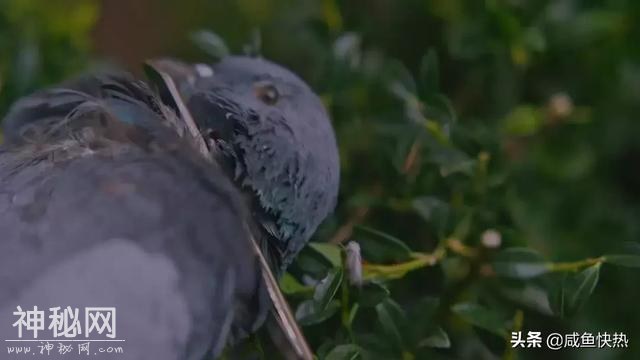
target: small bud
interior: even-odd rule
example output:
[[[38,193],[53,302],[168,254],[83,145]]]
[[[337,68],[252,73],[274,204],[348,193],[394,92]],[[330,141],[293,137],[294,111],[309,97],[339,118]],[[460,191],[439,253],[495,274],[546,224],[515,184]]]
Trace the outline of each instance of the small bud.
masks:
[[[361,286],[363,281],[362,270],[362,266],[361,249],[359,244],[354,241],[350,241],[346,247],[346,266],[350,283],[355,286]]]
[[[573,102],[569,95],[565,93],[555,93],[549,100],[547,107],[549,116],[551,120],[557,120],[564,119],[570,116],[573,112],[574,107]]]
[[[487,248],[496,248],[500,247],[501,243],[501,235],[498,231],[491,229],[489,229],[482,233],[481,240],[482,244]]]

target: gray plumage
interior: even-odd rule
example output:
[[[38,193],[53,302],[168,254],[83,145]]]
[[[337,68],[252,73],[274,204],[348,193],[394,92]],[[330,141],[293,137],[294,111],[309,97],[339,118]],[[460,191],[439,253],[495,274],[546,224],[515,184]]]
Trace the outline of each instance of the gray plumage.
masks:
[[[269,307],[260,267],[252,249],[246,224],[267,254],[274,269],[286,266],[336,204],[338,180],[337,152],[331,126],[319,100],[301,80],[282,68],[262,60],[230,58],[215,66],[216,77],[199,76],[180,86],[204,139],[221,154],[217,167],[197,152],[183,122],[169,109],[170,99],[159,99],[142,83],[124,75],[90,76],[18,101],[4,120],[5,145],[0,150],[0,309],[0,321],[18,305],[65,306],[117,306],[129,349],[121,359],[199,359],[208,354],[218,355],[224,345],[255,330],[265,319]],[[279,92],[279,103],[266,102],[257,91],[266,81]],[[0,334],[8,339],[16,330],[0,322]],[[150,345],[156,346],[151,355],[143,350]],[[51,285],[58,279],[62,286]]]
[[[21,146],[5,146],[0,152],[0,289],[0,301],[6,313],[15,306],[47,308],[57,306],[117,306],[122,320],[119,329],[130,345],[124,358],[135,359],[149,358],[145,352],[158,353],[157,359],[198,359],[208,352],[218,354],[229,336],[240,335],[255,329],[266,315],[265,296],[257,261],[252,252],[242,220],[247,214],[234,186],[219,169],[202,160],[176,132],[165,124],[171,113],[166,109],[147,112],[141,109],[129,109],[147,128],[131,124],[114,114],[112,105],[131,95],[124,87],[99,99],[86,95],[67,116],[39,131],[32,132]],[[5,328],[2,334],[8,339],[15,338],[15,329]],[[142,105],[134,96],[128,104],[133,108]],[[138,83],[139,94],[152,95]],[[122,85],[132,85],[123,80]]]
[[[163,60],[159,64],[164,70],[174,75],[184,98],[201,131],[215,139],[226,161],[228,171],[242,188],[257,195],[258,201],[253,208],[261,224],[270,235],[274,260],[282,269],[286,267],[309,239],[320,223],[335,207],[339,183],[339,162],[336,142],[328,116],[320,100],[304,82],[286,69],[261,58],[227,57],[218,63],[210,65],[190,65],[171,60]],[[275,94],[276,99],[268,99]]]

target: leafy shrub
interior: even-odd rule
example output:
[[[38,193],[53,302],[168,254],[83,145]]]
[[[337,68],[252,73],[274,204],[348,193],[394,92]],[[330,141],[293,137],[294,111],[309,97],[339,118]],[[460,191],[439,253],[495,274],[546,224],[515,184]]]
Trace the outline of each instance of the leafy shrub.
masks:
[[[262,53],[302,74],[321,95],[333,117],[341,151],[342,181],[339,207],[282,280],[282,287],[290,300],[310,342],[320,359],[387,358],[538,358],[552,353],[541,350],[515,352],[509,344],[511,331],[574,332],[625,332],[632,342],[640,335],[640,315],[633,310],[639,295],[637,272],[618,267],[637,267],[640,263],[638,218],[640,199],[639,145],[640,56],[636,42],[640,35],[640,3],[632,1],[474,1],[470,0],[396,1],[300,1],[269,0],[260,2],[157,2],[154,14],[179,25],[165,27],[182,40],[168,42],[166,53],[201,59],[206,55],[195,53],[185,34],[200,28],[215,28],[236,52],[252,36],[251,53],[262,44]],[[0,14],[0,109],[28,90],[62,79],[86,64],[90,28],[97,9],[92,1],[74,1],[79,16],[67,23],[49,2],[8,0],[8,10]],[[561,351],[562,358],[638,358],[640,351],[631,345],[630,350]],[[272,358],[263,333],[248,346],[264,358]],[[359,244],[362,261],[360,286],[355,248],[350,242]],[[261,37],[250,35],[259,27]],[[168,38],[157,29],[154,36]],[[144,47],[139,41],[128,46]]]

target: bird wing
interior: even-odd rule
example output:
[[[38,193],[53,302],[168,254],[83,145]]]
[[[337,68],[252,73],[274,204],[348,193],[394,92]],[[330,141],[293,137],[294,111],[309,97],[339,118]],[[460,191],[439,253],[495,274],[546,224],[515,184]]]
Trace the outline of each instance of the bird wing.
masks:
[[[18,144],[0,147],[0,289],[0,339],[16,339],[13,313],[18,305],[25,309],[64,307],[114,307],[118,310],[117,338],[125,340],[125,354],[117,359],[199,359],[208,354],[218,355],[233,332],[235,318],[251,314],[258,322],[265,307],[256,298],[263,289],[258,258],[254,255],[244,221],[246,214],[236,190],[224,174],[201,159],[185,141],[167,129],[148,129],[117,118],[122,114],[153,115],[138,109],[117,108],[128,101],[127,97],[98,99],[71,91],[70,97],[57,106],[51,97],[40,115],[58,119],[54,126],[40,126],[44,130]],[[60,105],[71,109],[64,117]],[[136,101],[128,102],[133,107],[141,105]]]
[[[122,71],[113,71],[104,73],[86,74],[51,88],[42,90],[18,100],[10,109],[2,121],[3,132],[5,143],[16,145],[33,142],[36,138],[50,141],[54,132],[62,129],[68,125],[86,126],[82,121],[89,118],[75,116],[76,123],[68,123],[69,115],[80,108],[86,109],[88,104],[99,104],[104,111],[113,115],[122,122],[133,124],[150,129],[160,125],[171,128],[181,137],[186,133],[185,125],[169,108],[164,105],[144,82],[134,79],[130,74]]]

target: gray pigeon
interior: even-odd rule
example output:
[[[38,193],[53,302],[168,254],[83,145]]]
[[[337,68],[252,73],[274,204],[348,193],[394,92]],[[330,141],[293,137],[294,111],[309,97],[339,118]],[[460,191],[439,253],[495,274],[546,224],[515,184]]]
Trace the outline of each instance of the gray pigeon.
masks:
[[[269,317],[279,321],[289,340],[298,334],[269,270],[280,272],[285,268],[336,204],[339,168],[335,138],[327,115],[317,96],[294,74],[265,60],[231,57],[210,66],[172,63],[186,71],[186,79],[167,69],[169,60],[153,63],[160,97],[143,83],[121,73],[90,76],[18,100],[3,121],[5,142],[0,152],[0,339],[11,340],[29,339],[35,342],[7,342],[16,349],[26,344],[37,357],[48,353],[43,338],[56,346],[50,352],[59,351],[60,335],[51,323],[57,307],[68,310],[68,317],[78,308],[82,322],[77,339],[97,339],[88,350],[104,359],[199,359],[218,356],[224,347],[254,331]],[[113,329],[94,327],[92,334],[89,319],[114,320]],[[78,342],[71,342],[73,348],[64,358],[87,358]],[[89,307],[113,312],[112,316],[92,317]],[[23,321],[45,313],[44,330],[35,322]],[[308,357],[308,349],[295,349],[299,357]]]
[[[263,242],[270,246],[267,250],[275,268],[285,269],[307,242],[319,224],[335,206],[339,181],[338,154],[332,128],[322,104],[305,83],[286,69],[259,58],[229,57],[212,66],[203,64],[189,65],[173,60],[159,60],[152,62],[154,67],[172,76],[180,93],[201,132],[214,144],[224,168],[239,187],[255,196],[253,207],[254,215],[270,240]],[[170,96],[159,91],[165,100]]]

